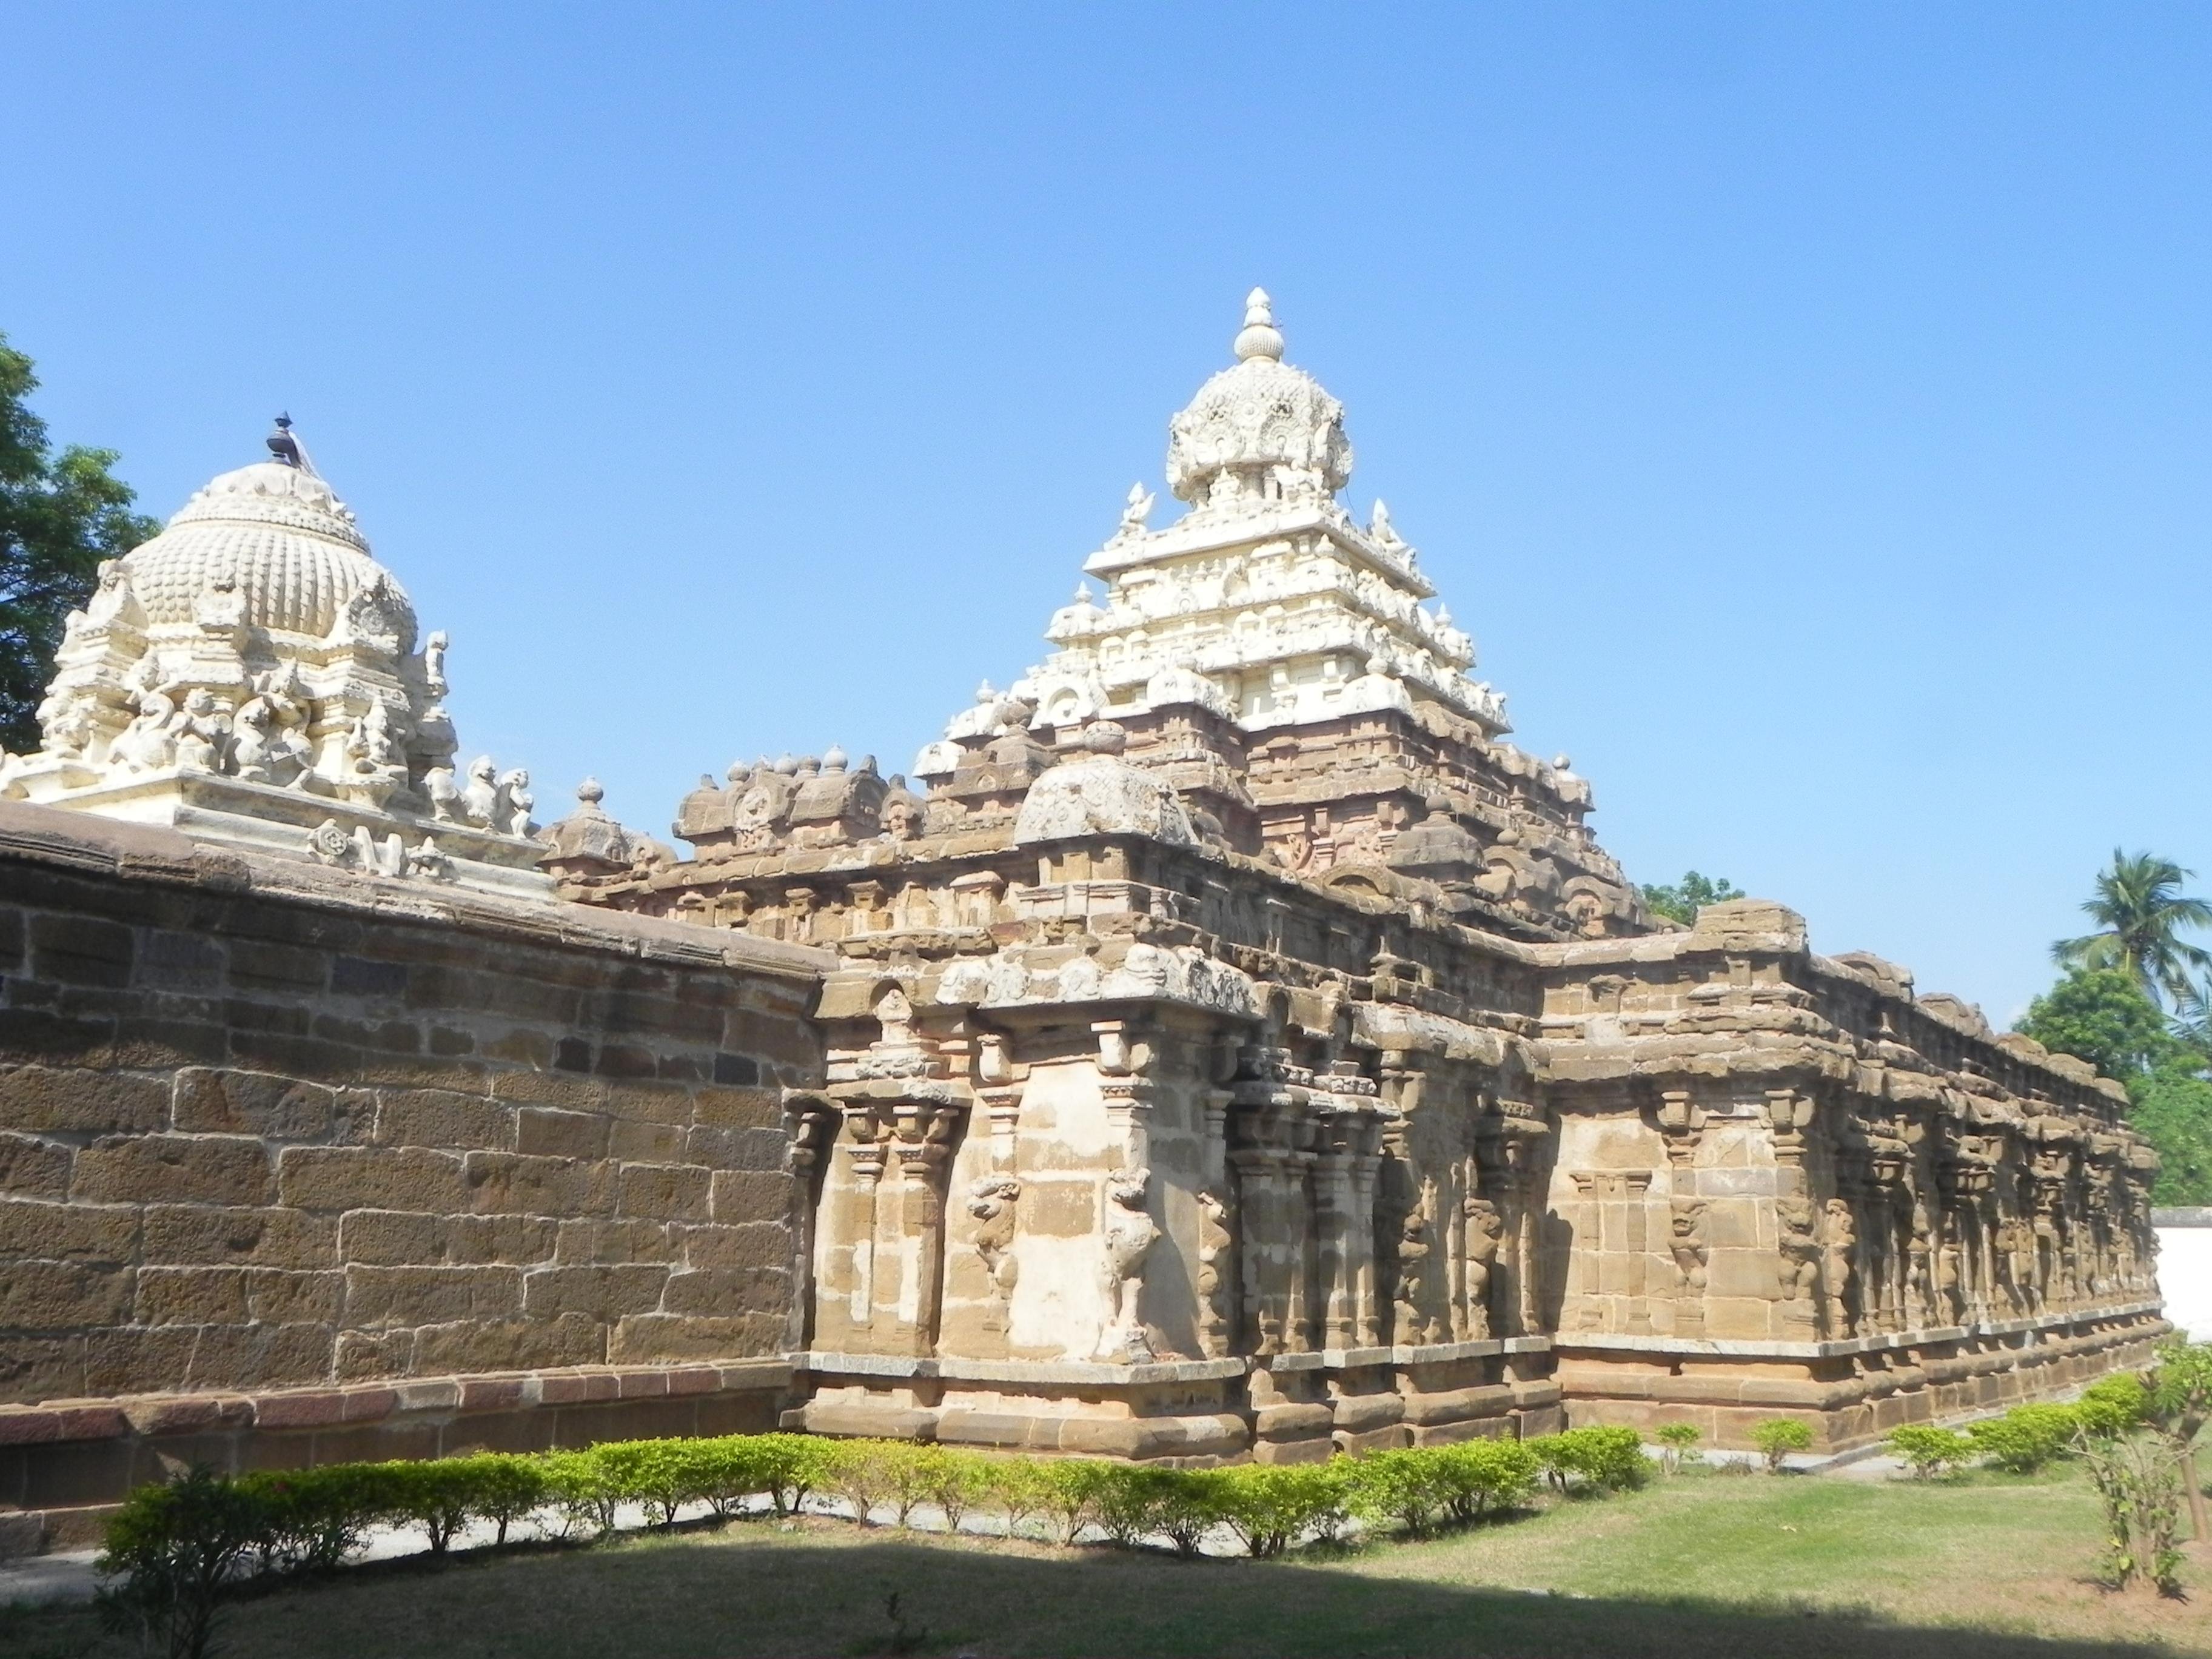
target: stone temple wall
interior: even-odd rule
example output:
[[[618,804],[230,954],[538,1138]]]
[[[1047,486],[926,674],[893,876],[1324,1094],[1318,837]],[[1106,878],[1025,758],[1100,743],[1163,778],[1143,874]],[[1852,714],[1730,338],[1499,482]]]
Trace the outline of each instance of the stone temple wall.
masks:
[[[1990,1029],[1977,1011],[1951,997],[1916,995],[1903,969],[1871,955],[1826,959],[1809,951],[1802,919],[1779,906],[1741,901],[1705,909],[1693,929],[1627,941],[1547,947],[1544,1069],[1559,1145],[1548,1191],[1547,1276],[1560,1289],[1554,1321],[1559,1382],[1578,1420],[1694,1422],[1725,1443],[1765,1416],[1802,1415],[1826,1445],[1859,1445],[1900,1424],[1955,1416],[2077,1386],[2117,1366],[2142,1363],[2163,1330],[2147,1193],[2155,1157],[2124,1125],[2125,1092],[2082,1062]]]
[[[3,804],[0,808],[0,1511],[18,1507],[0,1530],[76,1536],[98,1504],[183,1459],[247,1467],[770,1425],[781,1400],[794,1328],[791,1193],[780,1091],[819,1078],[819,1045],[805,1018],[821,963],[814,951],[536,901],[477,896],[197,848],[175,832]]]

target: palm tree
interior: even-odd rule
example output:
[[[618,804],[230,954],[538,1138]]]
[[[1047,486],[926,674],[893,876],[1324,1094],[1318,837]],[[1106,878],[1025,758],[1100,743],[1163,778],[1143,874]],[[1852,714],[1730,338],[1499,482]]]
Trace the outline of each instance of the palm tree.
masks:
[[[2203,981],[2185,988],[2176,1000],[2176,1012],[2170,1023],[2171,1033],[2177,1040],[2212,1060],[2212,976]]]
[[[2155,1002],[2161,991],[2179,1003],[2191,995],[2191,972],[2212,970],[2212,952],[2178,938],[2184,929],[2212,927],[2212,902],[2181,894],[2180,887],[2195,874],[2169,860],[2142,853],[2127,856],[2116,848],[2111,866],[2097,875],[2095,896],[2081,908],[2100,925],[2099,933],[2053,944],[2053,960],[2067,969],[2124,969]]]

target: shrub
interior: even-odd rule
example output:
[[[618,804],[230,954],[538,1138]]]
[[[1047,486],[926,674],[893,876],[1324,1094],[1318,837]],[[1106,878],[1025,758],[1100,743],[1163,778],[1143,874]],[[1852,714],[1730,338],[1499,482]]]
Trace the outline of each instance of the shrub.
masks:
[[[533,1458],[509,1454],[483,1453],[469,1460],[476,1465],[476,1514],[495,1526],[495,1544],[504,1546],[512,1523],[533,1513],[547,1501],[550,1490],[542,1465]]]
[[[1787,1455],[1793,1451],[1808,1450],[1814,1443],[1810,1427],[1799,1419],[1777,1418],[1764,1420],[1753,1425],[1749,1435],[1753,1445],[1763,1455],[1769,1472],[1779,1474],[1784,1470]]]
[[[1927,1425],[1906,1425],[1892,1431],[1887,1441],[1891,1452],[1904,1462],[1917,1478],[1932,1479],[1959,1468],[1973,1455],[1974,1447],[1967,1437],[1950,1429]]]
[[[2151,1400],[2149,1393],[2137,1375],[2122,1372],[2103,1378],[2086,1389],[2074,1407],[2078,1432],[2090,1437],[2110,1437],[2124,1435],[2149,1421]]]
[[[1016,1456],[975,1459],[975,1465],[979,1490],[975,1501],[978,1506],[994,1510],[1004,1516],[1008,1536],[1018,1535],[1022,1521],[1048,1511],[1054,1496],[1054,1485],[1047,1466],[1031,1459]]]
[[[131,1493],[108,1522],[96,1571],[103,1583],[100,1601],[102,1615],[115,1629],[137,1633],[141,1650],[177,1659],[203,1659],[210,1650],[222,1590],[255,1548],[266,1520],[252,1495],[203,1466],[169,1484],[142,1486]]]
[[[1661,1426],[1654,1431],[1654,1439],[1661,1446],[1662,1467],[1668,1474],[1678,1472],[1686,1454],[1701,1438],[1700,1431],[1694,1425],[1683,1423],[1670,1423]]]
[[[869,1438],[833,1442],[823,1483],[851,1506],[856,1522],[871,1525],[872,1512],[885,1503],[891,1492],[891,1465],[886,1452],[887,1443]]]
[[[1354,1513],[1369,1521],[1395,1520],[1414,1536],[1425,1534],[1449,1507],[1453,1493],[1442,1461],[1436,1451],[1425,1449],[1399,1449],[1370,1453],[1352,1460],[1347,1469],[1350,1505]]]
[[[1455,1521],[1474,1522],[1494,1509],[1506,1509],[1526,1499],[1536,1489],[1540,1467],[1537,1455],[1527,1443],[1501,1439],[1478,1439],[1437,1449],[1431,1453],[1439,1466],[1446,1510]]]
[[[620,1497],[602,1462],[589,1451],[546,1453],[538,1459],[550,1498],[562,1511],[563,1536],[585,1529],[598,1534],[612,1530]]]
[[[1975,1451],[2004,1469],[2015,1473],[2030,1473],[2067,1454],[2074,1441],[2079,1419],[2073,1407],[2062,1405],[2034,1404],[2015,1407],[1997,1418],[1969,1425],[1965,1431]]]
[[[586,1455],[596,1460],[617,1500],[638,1503],[658,1513],[662,1525],[672,1525],[678,1510],[692,1498],[696,1475],[694,1462],[686,1449],[691,1443],[666,1440],[605,1443],[591,1448]]]
[[[1576,1479],[1601,1492],[1639,1486],[1649,1476],[1649,1463],[1643,1452],[1640,1435],[1632,1427],[1589,1426],[1538,1437],[1525,1443],[1538,1460],[1550,1482],[1564,1496]]]
[[[368,1528],[385,1517],[393,1505],[387,1464],[340,1464],[310,1469],[258,1471],[239,1476],[234,1484],[254,1508],[258,1517],[256,1543],[260,1571],[296,1573],[325,1572],[335,1569],[363,1542]]]
[[[680,1468],[676,1483],[684,1502],[706,1502],[717,1521],[726,1521],[740,1511],[747,1498],[769,1491],[766,1462],[755,1437],[729,1436],[670,1443],[678,1449]]]
[[[380,1518],[421,1526],[427,1534],[431,1555],[441,1558],[447,1553],[453,1536],[469,1523],[477,1492],[470,1459],[452,1459],[378,1465],[385,1485]]]
[[[2086,1438],[2081,1453],[2106,1514],[2108,1534],[2104,1572],[2116,1589],[2124,1589],[2138,1579],[2148,1579],[2162,1595],[2179,1595],[2179,1569],[2183,1558],[2177,1543],[2182,1499],[2181,1462],[2169,1443],[2151,1435]]]
[[[933,1495],[944,1477],[951,1455],[939,1446],[904,1441],[883,1440],[872,1443],[884,1496],[894,1510],[896,1526],[901,1529],[908,1528],[913,1510]]]
[[[1180,1557],[1194,1558],[1201,1553],[1204,1540],[1224,1522],[1230,1504],[1229,1486],[1223,1470],[1160,1468],[1140,1471],[1146,1475],[1145,1531],[1138,1535],[1165,1535]]]
[[[1099,1464],[1092,1519],[1115,1544],[1127,1548],[1174,1522],[1182,1504],[1182,1495],[1176,1490],[1176,1470],[1121,1463]]]
[[[975,1454],[938,1447],[931,1449],[934,1455],[925,1465],[926,1494],[944,1513],[948,1530],[957,1534],[962,1519],[971,1509],[991,1499],[994,1490],[986,1461]]]
[[[1297,1465],[1237,1465],[1218,1470],[1220,1519],[1234,1531],[1249,1554],[1261,1558],[1275,1556],[1311,1532],[1333,1537],[1345,1520],[1349,1486],[1342,1461],[1334,1460],[1325,1463]]]
[[[1064,1546],[1073,1546],[1085,1528],[1096,1520],[1113,1465],[1084,1458],[1060,1458],[1040,1465],[1048,1494],[1042,1508],[1054,1518],[1058,1540]]]
[[[747,1437],[759,1465],[757,1476],[780,1516],[799,1512],[810,1492],[829,1486],[835,1457],[836,1443],[806,1435],[781,1432]]]

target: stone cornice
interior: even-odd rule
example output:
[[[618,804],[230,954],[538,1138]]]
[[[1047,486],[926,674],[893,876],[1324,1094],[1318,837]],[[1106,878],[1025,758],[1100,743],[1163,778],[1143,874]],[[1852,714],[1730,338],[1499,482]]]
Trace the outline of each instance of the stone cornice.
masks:
[[[525,942],[684,965],[721,965],[792,979],[811,980],[836,964],[834,953],[720,929],[574,903],[514,899],[209,848],[175,830],[15,802],[0,801],[0,882],[10,865],[283,900],[396,922],[469,931]]]

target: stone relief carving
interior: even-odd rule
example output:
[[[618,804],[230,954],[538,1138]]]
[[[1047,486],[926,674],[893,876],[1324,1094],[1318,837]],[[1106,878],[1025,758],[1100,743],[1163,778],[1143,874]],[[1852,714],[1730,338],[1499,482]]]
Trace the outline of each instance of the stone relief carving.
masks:
[[[992,1289],[992,1302],[985,1328],[1005,1331],[1007,1314],[1020,1266],[1012,1251],[1016,1226],[1016,1206],[1021,1194],[1020,1182],[1011,1176],[994,1175],[981,1178],[971,1187],[966,1209],[979,1223],[971,1237],[971,1246],[982,1261]]]
[[[1820,1279],[1821,1246],[1816,1236],[1814,1212],[1811,1201],[1801,1194],[1785,1194],[1776,1200],[1779,1228],[1779,1273],[1782,1298],[1799,1310],[1795,1321],[1808,1328],[1813,1325]]]
[[[1465,1323],[1461,1336],[1466,1340],[1488,1338],[1492,1331],[1491,1286],[1495,1264],[1504,1234],[1504,1221],[1494,1204],[1476,1195],[1462,1200],[1465,1220]]]
[[[1095,1357],[1127,1363],[1150,1362],[1154,1354],[1139,1310],[1144,1261],[1159,1237],[1158,1230],[1146,1207],[1150,1171],[1141,1169],[1125,1169],[1106,1177],[1103,1184],[1103,1207],[1097,1280],[1104,1315]]]
[[[1668,1249],[1677,1269],[1679,1293],[1692,1298],[1701,1297],[1707,1283],[1707,1249],[1705,1225],[1708,1206],[1700,1200],[1677,1199],[1670,1203]]]
[[[1213,1188],[1201,1188],[1197,1195],[1200,1222],[1197,1290],[1201,1314],[1201,1334],[1206,1339],[1206,1351],[1211,1355],[1225,1353],[1233,1337],[1233,1303],[1234,1275],[1231,1266],[1235,1241],[1226,1199]]]
[[[439,883],[454,879],[453,860],[439,848],[434,837],[426,835],[416,847],[409,850],[397,831],[378,838],[364,825],[356,825],[349,831],[334,817],[328,817],[306,836],[307,851],[316,862],[331,867],[395,878],[410,877]]]
[[[1395,1339],[1401,1346],[1434,1341],[1436,1334],[1431,1317],[1425,1310],[1429,1259],[1431,1255],[1430,1224],[1424,1204],[1417,1204],[1402,1217],[1395,1247],[1396,1267],[1394,1311]]]
[[[1856,1332],[1855,1301],[1857,1287],[1855,1255],[1858,1240],[1851,1205],[1844,1197],[1828,1199],[1825,1208],[1826,1234],[1822,1243],[1822,1275],[1827,1320],[1827,1334],[1832,1338],[1848,1337]]]

